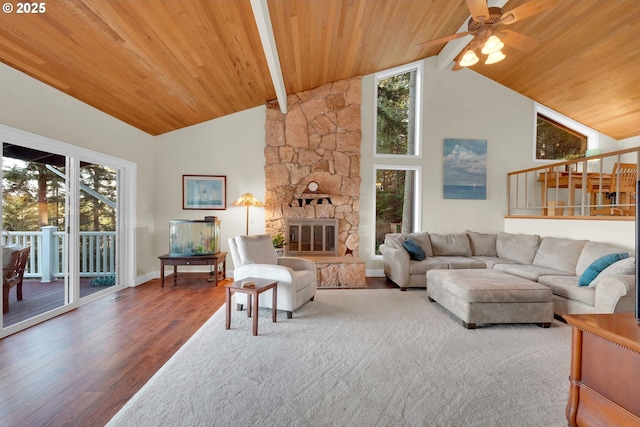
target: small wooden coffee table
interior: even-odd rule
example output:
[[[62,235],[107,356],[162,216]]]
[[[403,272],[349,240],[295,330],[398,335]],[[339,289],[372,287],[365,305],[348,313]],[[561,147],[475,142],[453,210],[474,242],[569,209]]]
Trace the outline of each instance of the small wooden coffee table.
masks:
[[[272,322],[276,323],[277,311],[277,287],[278,281],[249,277],[225,286],[226,290],[226,330],[230,329],[231,323],[231,294],[235,292],[247,294],[247,317],[253,317],[253,334],[255,337],[258,333],[258,320],[259,298],[259,294],[273,288],[272,297]],[[255,282],[255,287],[250,288],[242,287],[242,283],[248,281]],[[256,301],[252,304],[253,298]],[[253,313],[253,308],[255,308],[255,313]]]

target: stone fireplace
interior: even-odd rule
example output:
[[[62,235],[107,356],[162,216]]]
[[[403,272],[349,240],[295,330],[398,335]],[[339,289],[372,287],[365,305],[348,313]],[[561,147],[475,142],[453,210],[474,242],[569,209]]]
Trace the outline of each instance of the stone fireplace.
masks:
[[[342,267],[337,258],[350,258],[343,265],[357,265],[358,279],[331,280],[335,287],[347,282],[349,286],[364,286],[364,262],[358,258],[359,244],[359,210],[361,119],[360,111],[361,97],[361,77],[331,83],[312,90],[287,96],[288,114],[281,114],[277,102],[267,104],[266,121],[265,174],[266,180],[265,205],[265,227],[267,232],[273,235],[281,232],[288,242],[287,220],[334,219],[338,221],[336,255],[329,257],[323,255],[323,259],[333,266]]]

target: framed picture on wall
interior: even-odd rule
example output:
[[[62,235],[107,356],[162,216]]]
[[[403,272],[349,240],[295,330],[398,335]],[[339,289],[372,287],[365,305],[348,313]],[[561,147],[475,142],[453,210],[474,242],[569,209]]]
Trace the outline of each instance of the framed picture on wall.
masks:
[[[469,199],[486,200],[487,172],[487,141],[470,139],[444,139],[443,148],[444,157],[443,162],[443,199]]]
[[[214,209],[221,210],[226,210],[226,176],[208,175],[183,175],[182,189],[183,199],[183,210],[210,210]]]

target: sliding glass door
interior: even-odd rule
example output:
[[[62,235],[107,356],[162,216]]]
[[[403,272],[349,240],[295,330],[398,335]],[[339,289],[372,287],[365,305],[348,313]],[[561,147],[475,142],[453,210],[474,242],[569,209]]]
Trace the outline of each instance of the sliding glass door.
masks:
[[[3,145],[2,162],[2,253],[4,277],[8,274],[12,253],[17,249],[29,247],[29,255],[25,266],[21,284],[15,283],[9,290],[3,312],[0,337],[63,313],[81,304],[128,285],[133,285],[135,265],[133,254],[133,230],[123,224],[135,224],[133,190],[123,191],[123,181],[134,182],[135,164],[46,139],[39,145],[41,137],[17,130],[3,134],[3,130],[10,129],[0,125],[0,136]]]

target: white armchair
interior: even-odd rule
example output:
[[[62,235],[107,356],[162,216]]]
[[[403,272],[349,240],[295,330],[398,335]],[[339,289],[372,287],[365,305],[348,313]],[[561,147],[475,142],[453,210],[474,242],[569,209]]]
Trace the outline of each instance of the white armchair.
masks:
[[[272,244],[272,240],[269,234],[233,237],[228,240],[234,265],[233,275],[236,282],[251,277],[277,280],[277,309],[287,311],[287,318],[292,318],[292,312],[309,301],[313,301],[317,287],[317,278],[315,264],[309,260],[293,257],[278,257]],[[272,308],[271,290],[264,293],[265,297],[261,297],[259,302],[262,307]],[[247,294],[235,293],[238,311],[246,302]]]

